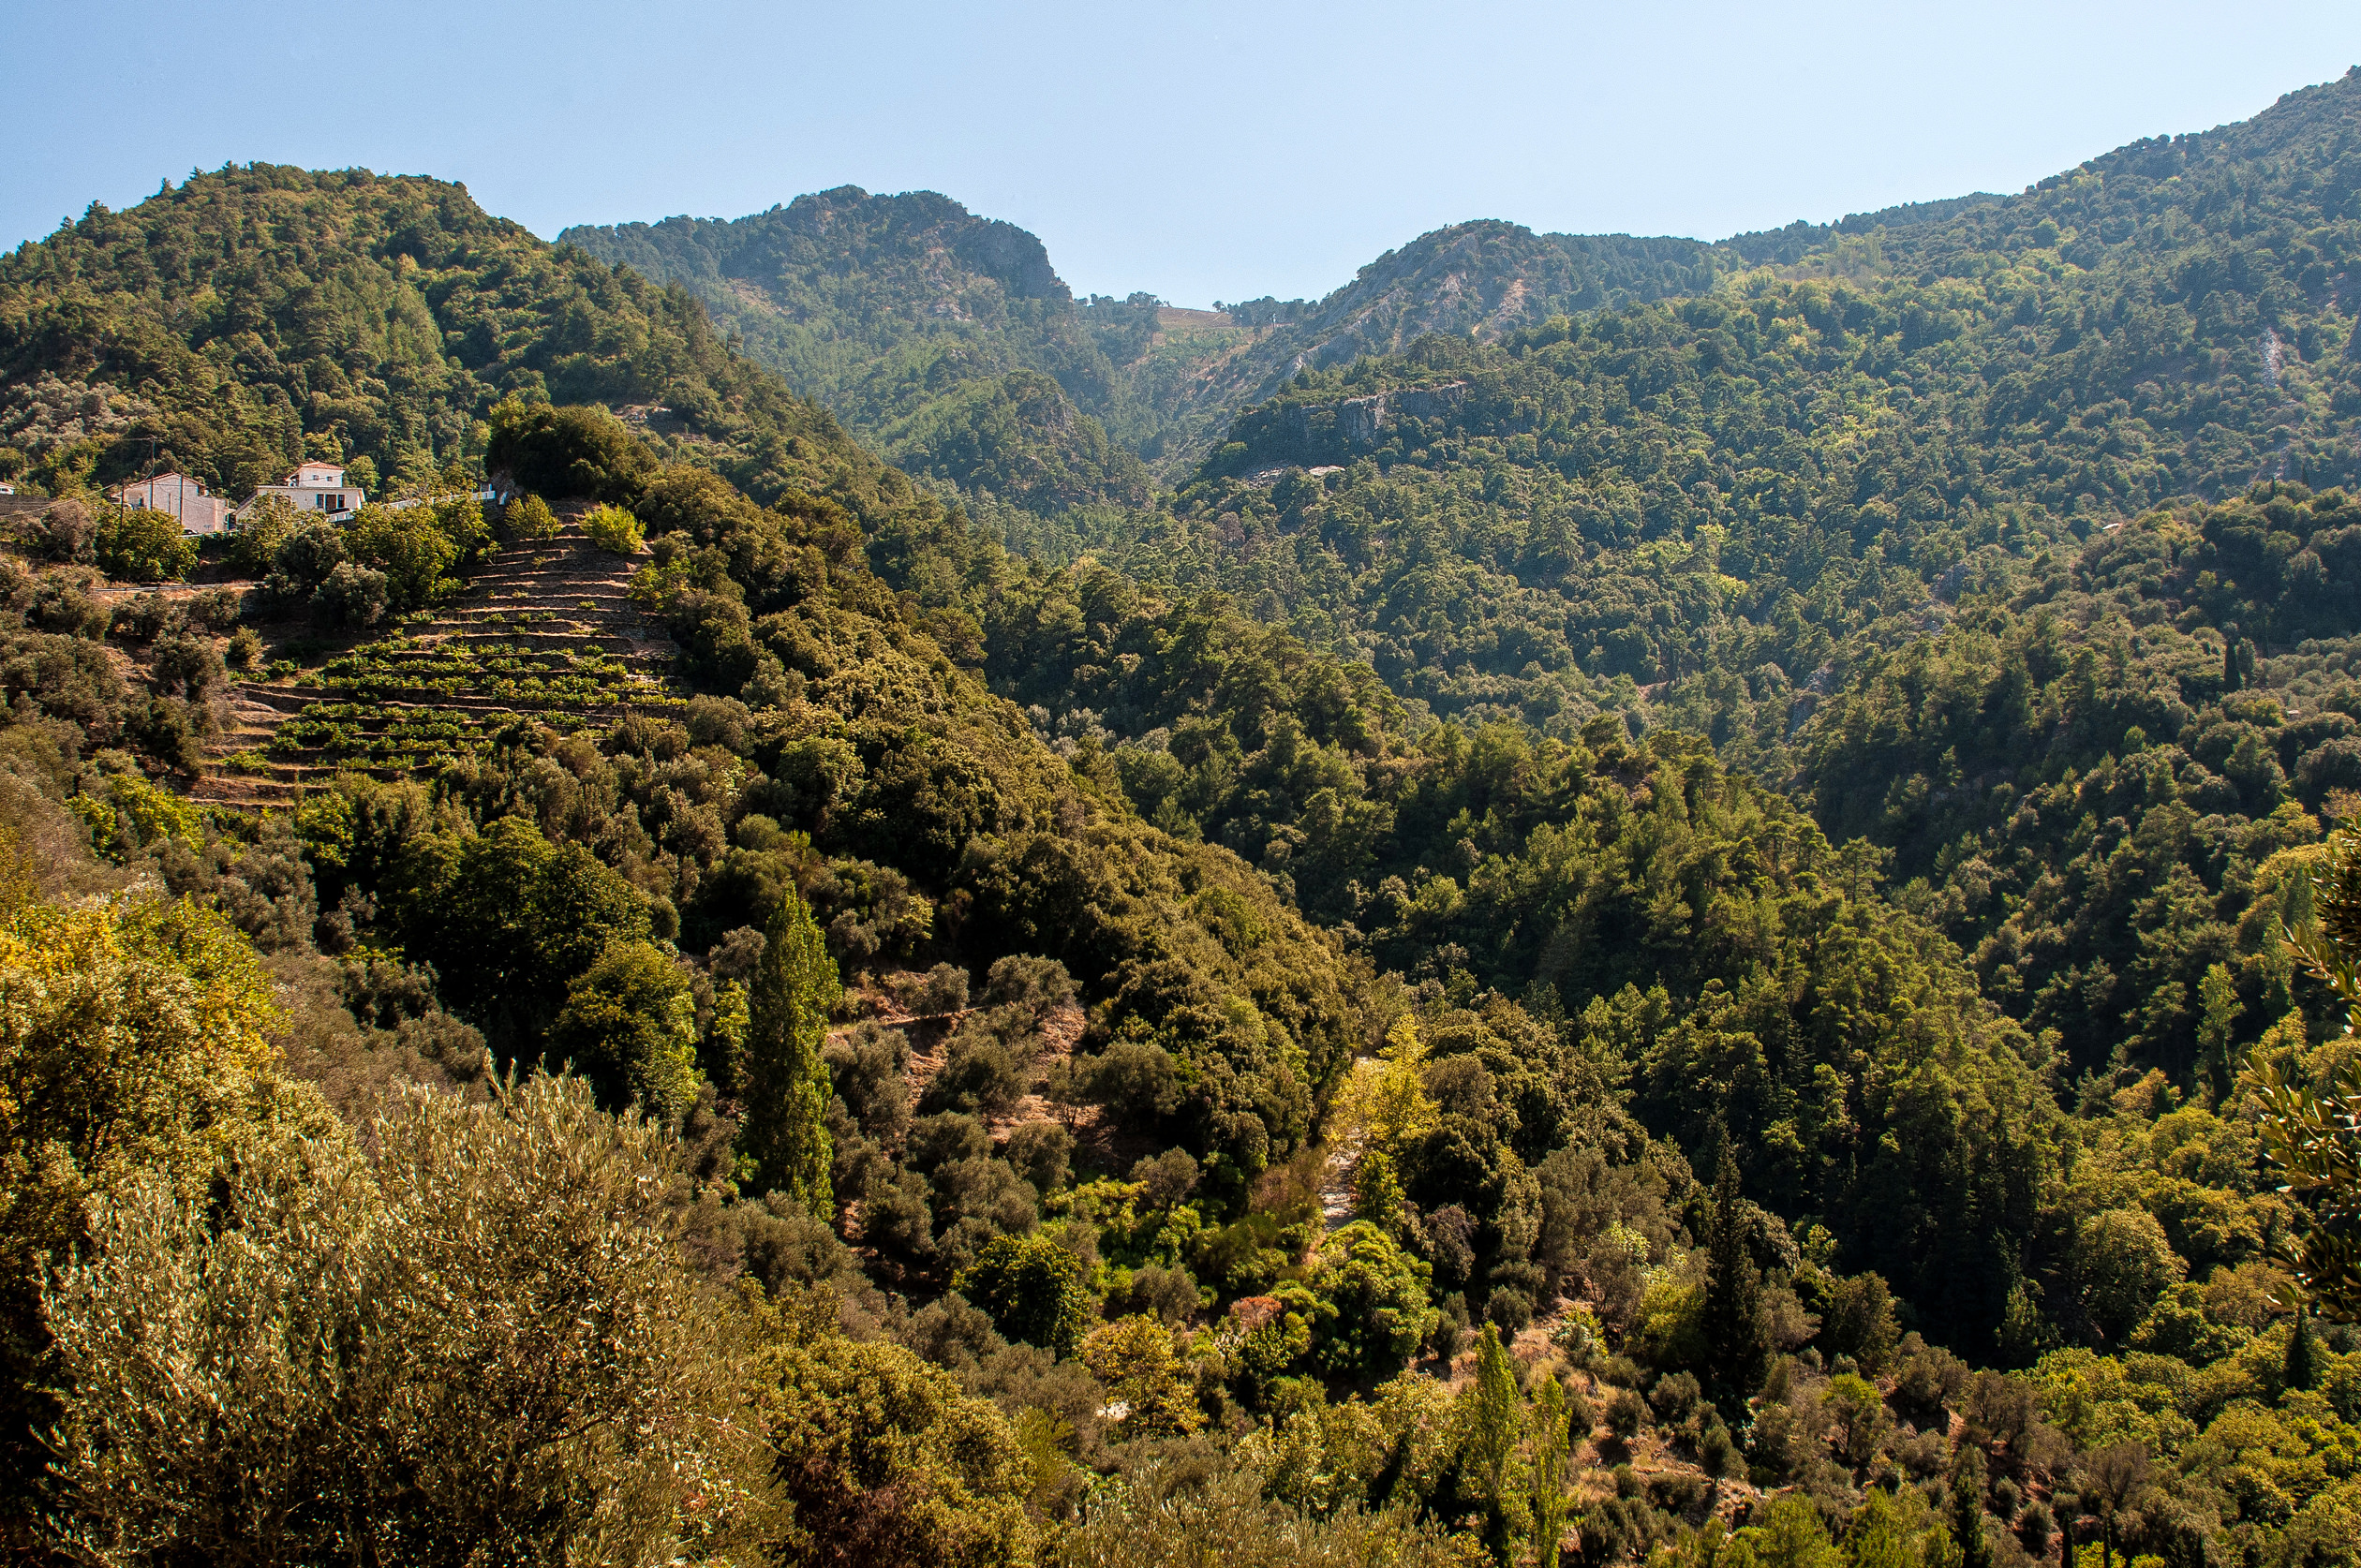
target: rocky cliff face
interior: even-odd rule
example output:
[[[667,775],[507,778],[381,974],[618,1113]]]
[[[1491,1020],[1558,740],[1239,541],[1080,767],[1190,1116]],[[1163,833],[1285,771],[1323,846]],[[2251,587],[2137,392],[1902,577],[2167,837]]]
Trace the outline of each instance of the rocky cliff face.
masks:
[[[1268,436],[1272,457],[1299,453],[1302,461],[1347,458],[1376,446],[1404,420],[1445,419],[1457,410],[1468,392],[1468,384],[1463,380],[1429,388],[1403,389],[1325,404],[1288,404],[1274,410]]]

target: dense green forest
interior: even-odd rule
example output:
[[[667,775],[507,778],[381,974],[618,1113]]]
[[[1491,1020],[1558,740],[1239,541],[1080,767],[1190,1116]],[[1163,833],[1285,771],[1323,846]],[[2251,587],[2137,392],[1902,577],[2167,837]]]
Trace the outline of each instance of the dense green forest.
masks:
[[[1166,310],[1151,295],[1073,297],[1036,236],[928,192],[885,197],[845,186],[744,218],[572,227],[559,241],[692,292],[749,353],[902,466],[1026,513],[1055,513],[1088,501],[1138,504],[1148,473],[1181,473],[1220,441],[1234,413],[1299,371],[1400,350],[1425,333],[1475,333],[1488,339],[1560,315],[1712,290],[1718,276],[1804,255],[1840,231],[1909,227],[1964,204],[1932,203],[1710,244],[1685,239],[1541,234],[1498,220],[1449,226],[1386,254],[1321,301],[1263,299],[1209,312]],[[1027,394],[1044,377],[1058,383],[1062,400]]]
[[[2345,1011],[2361,996],[2361,720],[2350,263],[2361,206],[2353,76],[2223,131],[2128,148],[2035,189],[1704,246],[1451,229],[1366,272],[1350,301],[1235,307],[1227,332],[1293,348],[1176,493],[1150,494],[1121,423],[1077,413],[1121,316],[1068,301],[1031,238],[928,199],[842,194],[736,225],[623,230],[667,285],[484,216],[455,185],[255,167],[200,176],[0,259],[0,384],[10,471],[47,495],[0,560],[0,1527],[23,1561],[1544,1564],[1893,1568],[2344,1563],[2361,1525],[2361,1385]],[[502,549],[527,557],[563,530],[596,543],[676,652],[661,682],[586,655],[563,672],[424,630]],[[208,741],[259,696],[337,687],[400,700],[429,749],[346,754],[275,809],[199,805]],[[232,496],[304,454],[332,454],[409,505],[189,549],[97,495],[154,444]],[[1428,282],[1481,261],[1554,281],[1540,311],[1474,333]],[[750,357],[765,342],[829,381],[914,480]],[[719,337],[679,266],[794,288]],[[334,740],[347,716],[315,703],[284,726]]]

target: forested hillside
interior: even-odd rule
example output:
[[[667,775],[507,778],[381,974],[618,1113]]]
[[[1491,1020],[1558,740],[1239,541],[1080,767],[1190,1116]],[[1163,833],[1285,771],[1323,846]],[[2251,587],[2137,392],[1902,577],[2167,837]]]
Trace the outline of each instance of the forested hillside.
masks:
[[[1400,350],[1423,333],[1471,333],[1487,340],[1556,316],[1711,290],[1717,277],[1768,260],[1796,260],[1839,230],[1804,224],[1716,245],[1683,239],[1544,234],[1493,220],[1437,229],[1370,263],[1354,280],[1317,301],[1262,299],[1210,312],[1164,309],[1151,296],[1073,298],[1036,236],[928,192],[883,197],[847,186],[743,218],[572,227],[559,237],[602,259],[690,289],[750,353],[904,466],[1040,514],[1091,502],[1140,502],[1148,467],[1165,476],[1183,472],[1218,442],[1232,415],[1299,371]],[[1909,226],[1959,207],[1952,201],[1848,219],[1842,229]],[[1063,404],[1034,392],[1046,376],[1064,392]]]
[[[771,215],[740,261],[809,290],[779,333],[928,443],[914,481],[716,334],[697,300],[485,217],[453,185],[257,168],[201,176],[0,261],[12,464],[58,498],[20,519],[0,575],[0,1437],[9,1547],[30,1561],[1548,1564],[1780,1568],[2347,1562],[2361,1517],[2361,1369],[2346,1192],[2293,1168],[2352,1153],[2343,1024],[2361,933],[2361,759],[2349,262],[2361,215],[2352,77],[2224,132],[2125,151],[2037,189],[1696,250],[1463,228],[1381,264],[1336,308],[1240,307],[1255,350],[1348,336],[1381,354],[1293,369],[1171,496],[1036,489],[1028,560],[928,483],[1020,494],[1005,441],[1091,363],[1056,286],[1037,250],[933,199],[830,198],[864,261],[831,261],[820,207]],[[306,451],[364,459],[402,496],[342,524],[274,515],[202,554],[92,493],[154,440],[229,492]],[[290,692],[291,805],[219,806],[207,745]],[[1538,316],[1488,285],[1447,320],[1418,276],[1543,277]],[[678,649],[663,677],[577,643],[646,622]],[[943,396],[862,378],[880,347]]]
[[[2034,1029],[2056,1028],[2075,1073],[2116,1061],[2184,1074],[2233,1018],[2256,1030],[2287,1006],[2270,921],[2291,891],[2278,856],[2309,837],[2291,813],[2347,810],[2352,601],[2361,564],[2343,554],[2361,391],[2350,288],[2361,157],[2351,79],[2292,96],[2250,126],[2124,150],[2020,198],[1982,202],[1899,232],[1873,229],[1702,297],[1557,320],[1491,345],[1431,336],[1403,354],[1311,374],[1239,420],[1230,441],[1168,508],[1125,520],[1080,519],[1101,558],[1186,590],[1217,585],[1257,614],[1371,664],[1394,690],[1465,725],[1507,719],[1571,738],[1599,711],[1711,738],[1724,758],[1791,791],[1836,838],[1864,835],[1891,851],[1903,896],[1971,953],[1986,993]]]
[[[0,468],[52,492],[118,481],[153,457],[238,498],[311,455],[345,461],[366,489],[418,482],[451,464],[481,466],[491,407],[504,395],[610,404],[674,445],[692,445],[759,496],[791,483],[820,484],[798,449],[812,444],[840,454],[827,481],[861,487],[903,482],[843,439],[834,421],[726,349],[691,297],[544,243],[478,208],[461,186],[431,180],[253,165],[194,178],[119,214],[95,205],[82,220],[0,259]]]

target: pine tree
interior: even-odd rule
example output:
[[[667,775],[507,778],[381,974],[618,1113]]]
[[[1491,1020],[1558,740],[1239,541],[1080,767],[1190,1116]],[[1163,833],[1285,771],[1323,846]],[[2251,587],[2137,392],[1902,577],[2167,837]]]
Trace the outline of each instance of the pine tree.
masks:
[[[768,926],[766,946],[754,976],[745,1052],[744,1148],[756,1166],[756,1190],[787,1192],[822,1219],[833,1220],[832,1142],[824,1118],[831,1089],[823,1053],[827,1021],[841,994],[839,976],[809,908],[793,889]]]
[[[2319,1380],[2320,1360],[2317,1338],[2306,1306],[2298,1304],[2283,1363],[2283,1383],[2286,1388],[2309,1390],[2316,1386]]]
[[[1760,1277],[1749,1251],[1739,1175],[1729,1143],[1724,1139],[1708,1222],[1708,1256],[1704,1319],[1708,1361],[1719,1393],[1742,1399],[1752,1391],[1765,1351],[1760,1309]]]

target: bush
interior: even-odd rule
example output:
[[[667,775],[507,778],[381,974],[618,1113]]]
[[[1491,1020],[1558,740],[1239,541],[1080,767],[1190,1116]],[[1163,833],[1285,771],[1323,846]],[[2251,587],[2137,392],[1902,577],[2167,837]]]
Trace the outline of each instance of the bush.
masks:
[[[136,643],[152,642],[161,634],[169,619],[170,607],[161,593],[148,592],[121,599],[113,605],[109,626],[110,635]]]
[[[143,1541],[171,1561],[235,1556],[263,1517],[286,1561],[329,1561],[354,1555],[408,1561],[673,1561],[682,1521],[717,1500],[722,1531],[735,1534],[770,1487],[768,1445],[740,1417],[756,1391],[727,1306],[702,1295],[683,1270],[668,1226],[674,1145],[650,1124],[600,1116],[580,1081],[542,1077],[487,1102],[412,1089],[364,1141],[338,1136],[249,1138],[194,1204],[179,1201],[166,1174],[141,1174],[94,1221],[87,1248],[56,1280],[49,1313],[69,1397],[55,1436],[57,1502],[91,1538]]]
[[[1123,1406],[1122,1427],[1127,1434],[1175,1435],[1194,1431],[1204,1422],[1183,1364],[1174,1353],[1171,1331],[1158,1316],[1140,1314],[1119,1320],[1094,1330],[1082,1344],[1079,1357],[1106,1388],[1113,1403]]]
[[[59,562],[88,564],[92,559],[97,527],[87,508],[78,501],[69,498],[53,501],[39,513],[29,533],[34,548],[47,559]]]
[[[1314,1354],[1321,1368],[1332,1377],[1375,1384],[1396,1374],[1440,1324],[1440,1314],[1427,1303],[1428,1265],[1403,1250],[1390,1236],[1368,1221],[1355,1221],[1329,1235],[1311,1263],[1304,1284],[1286,1286],[1286,1292],[1310,1294]]]
[[[1696,1410],[1701,1396],[1700,1383],[1692,1373],[1677,1372],[1660,1378],[1649,1396],[1650,1402],[1667,1424],[1677,1425],[1686,1421]]]
[[[242,595],[233,588],[216,587],[196,595],[188,601],[186,614],[191,622],[215,633],[226,632],[238,623],[242,609]]]
[[[1606,1422],[1615,1436],[1627,1442],[1635,1438],[1645,1423],[1647,1412],[1645,1404],[1635,1390],[1619,1388],[1608,1402]]]
[[[1143,1189],[1138,1201],[1144,1209],[1167,1210],[1183,1201],[1195,1191],[1199,1179],[1198,1162],[1184,1149],[1174,1148],[1155,1157],[1144,1158],[1135,1163],[1129,1178]]]
[[[629,511],[612,505],[600,505],[585,516],[582,524],[585,533],[594,546],[613,554],[623,555],[637,555],[644,547],[644,535],[638,520]]]
[[[380,571],[347,561],[334,566],[311,599],[313,616],[330,626],[349,629],[364,629],[379,623],[389,608],[391,593],[388,578]]]
[[[1072,1134],[1058,1123],[1045,1119],[1025,1122],[1013,1130],[1008,1137],[1004,1158],[1018,1176],[1046,1196],[1067,1181],[1074,1141]]]
[[[544,500],[537,495],[525,495],[512,498],[502,510],[499,528],[505,537],[515,543],[545,540],[556,537],[559,530],[558,521]]]
[[[400,612],[420,608],[449,584],[448,572],[461,560],[464,549],[438,525],[435,508],[423,505],[398,509],[374,504],[364,507],[347,532],[347,545],[357,561],[385,573],[391,607]]]
[[[1186,1268],[1150,1264],[1135,1270],[1124,1294],[1124,1305],[1129,1311],[1152,1314],[1166,1324],[1178,1325],[1186,1322],[1201,1309],[1202,1301],[1198,1286]]]
[[[635,1103],[659,1119],[669,1120],[686,1112],[697,1093],[695,1010],[687,979],[667,956],[648,941],[625,941],[611,946],[570,988],[551,1035],[551,1056],[591,1080],[611,1107]]]
[[[1512,1338],[1531,1323],[1533,1316],[1532,1300],[1523,1290],[1508,1287],[1499,1287],[1492,1291],[1486,1301],[1486,1317],[1506,1336]]]
[[[1080,1261],[1047,1235],[995,1236],[954,1280],[954,1288],[989,1314],[1000,1332],[1010,1340],[1034,1344],[1062,1355],[1072,1354],[1088,1328],[1094,1309]]]
[[[229,562],[232,570],[248,576],[260,576],[275,569],[277,553],[286,540],[305,525],[302,514],[288,497],[275,494],[261,497],[233,523],[229,547]]]
[[[1700,1463],[1705,1473],[1716,1479],[1723,1479],[1737,1473],[1741,1465],[1741,1454],[1726,1426],[1717,1419],[1706,1430],[1699,1445]]]
[[[199,551],[194,540],[184,538],[177,519],[156,509],[107,507],[102,512],[96,528],[95,554],[97,565],[111,576],[144,581],[179,580],[196,565]]]
[[[989,1401],[964,1392],[958,1380],[899,1345],[882,1341],[858,1342],[831,1332],[784,1350],[770,1426],[778,1453],[777,1471],[793,1508],[792,1548],[731,1561],[861,1564],[877,1568],[962,1568],[969,1564],[1033,1562],[1033,1528],[1024,1505],[1030,1469],[1006,1421]]]
[[[224,657],[229,667],[243,672],[252,670],[261,654],[262,646],[260,637],[251,628],[241,626],[230,638]]]

